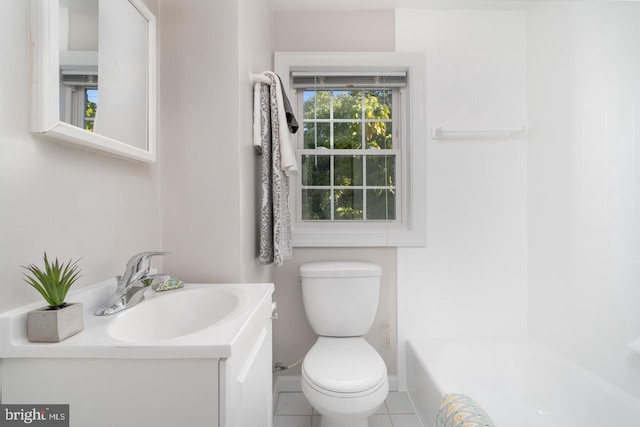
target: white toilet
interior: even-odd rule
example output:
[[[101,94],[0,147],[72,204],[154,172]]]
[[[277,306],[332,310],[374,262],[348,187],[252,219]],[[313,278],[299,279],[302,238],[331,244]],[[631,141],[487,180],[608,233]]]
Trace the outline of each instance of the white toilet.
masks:
[[[371,327],[377,310],[379,295],[381,268],[372,263],[335,261],[303,264],[300,268],[303,301],[306,315],[313,329],[320,337],[305,356],[302,366],[302,391],[313,408],[321,415],[320,427],[368,427],[368,417],[374,413],[384,401],[389,391],[389,387],[385,363],[373,347],[365,341],[363,336]]]

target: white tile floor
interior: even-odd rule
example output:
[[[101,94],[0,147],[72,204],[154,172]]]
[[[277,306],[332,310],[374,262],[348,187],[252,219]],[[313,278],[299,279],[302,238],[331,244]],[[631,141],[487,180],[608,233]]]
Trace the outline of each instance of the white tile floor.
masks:
[[[307,401],[302,393],[296,392],[279,392],[276,410],[274,416],[274,427],[315,427],[319,426],[319,415],[315,412]],[[369,418],[369,427],[423,427],[418,418],[412,405],[405,392],[390,392],[386,400],[376,412],[376,413]]]

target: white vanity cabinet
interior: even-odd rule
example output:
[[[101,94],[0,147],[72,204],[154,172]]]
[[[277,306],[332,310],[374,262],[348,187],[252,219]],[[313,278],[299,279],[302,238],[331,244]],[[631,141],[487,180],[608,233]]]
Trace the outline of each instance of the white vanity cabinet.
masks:
[[[272,381],[272,324],[271,317],[272,309],[262,315],[264,322],[255,329],[248,340],[240,346],[240,351],[229,358],[220,360],[220,427],[271,427],[273,418]]]
[[[218,359],[75,359],[65,358],[21,359],[2,359],[2,404],[69,404],[69,427],[135,427],[148,426],[171,427],[179,426],[218,427],[217,407],[218,395]]]
[[[183,426],[196,427],[272,427],[272,300],[273,284],[217,285],[238,288],[239,309],[217,324],[214,329],[170,340],[146,344],[115,341],[107,338],[110,317],[97,318],[89,312],[95,304],[86,300],[85,331],[60,343],[52,344],[27,343],[23,333],[24,310],[0,315],[0,333],[8,332],[8,336],[0,336],[0,396],[2,404],[70,404],[70,427],[137,427],[144,426],[167,427]]]

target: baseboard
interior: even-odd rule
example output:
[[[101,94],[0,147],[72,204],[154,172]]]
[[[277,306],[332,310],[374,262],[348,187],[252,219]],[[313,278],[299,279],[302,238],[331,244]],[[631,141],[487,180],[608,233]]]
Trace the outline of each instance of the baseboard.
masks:
[[[281,376],[277,376],[274,386],[274,391],[273,389],[274,396],[281,392],[301,392],[301,375],[283,375]]]
[[[282,392],[301,392],[301,375],[283,375],[277,377],[275,382],[273,391],[274,397],[274,401],[277,400],[277,395]],[[399,381],[397,375],[389,375],[388,378],[390,391],[394,392],[399,391]]]
[[[390,392],[396,392],[400,391],[399,386],[399,379],[397,375],[390,375],[388,376],[389,384],[389,388]]]

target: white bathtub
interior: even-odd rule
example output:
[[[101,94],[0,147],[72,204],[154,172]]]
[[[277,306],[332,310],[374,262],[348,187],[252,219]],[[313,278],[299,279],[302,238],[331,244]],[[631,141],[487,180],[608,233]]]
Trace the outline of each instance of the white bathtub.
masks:
[[[414,338],[407,342],[407,384],[409,395],[425,427],[431,427],[444,393],[455,392],[467,394],[482,406],[498,427],[601,427],[640,426],[640,401],[547,347],[530,339],[448,339]]]

